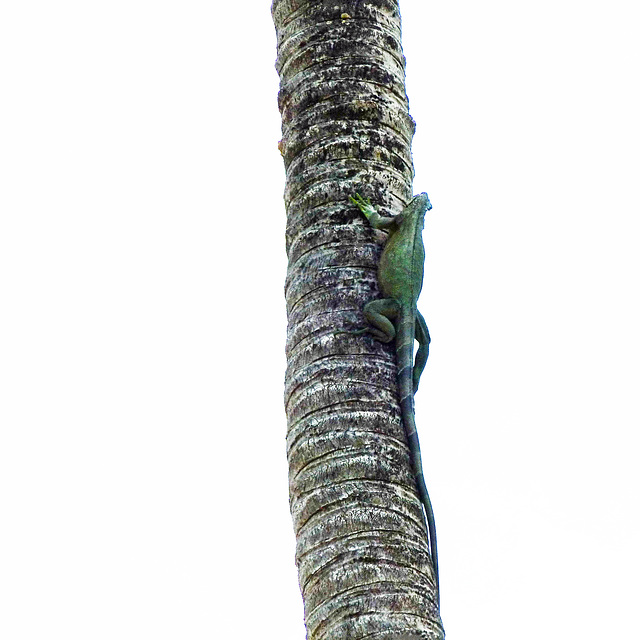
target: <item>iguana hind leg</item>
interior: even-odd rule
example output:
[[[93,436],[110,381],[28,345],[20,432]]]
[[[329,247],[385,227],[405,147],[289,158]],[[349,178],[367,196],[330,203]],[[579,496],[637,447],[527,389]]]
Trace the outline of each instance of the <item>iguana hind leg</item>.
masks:
[[[418,350],[416,354],[413,372],[413,392],[416,393],[421,375],[425,367],[429,353],[430,335],[425,321],[421,313],[416,308],[415,333],[415,337],[419,344]]]
[[[377,299],[370,302],[365,305],[363,311],[366,319],[369,326],[360,333],[368,332],[375,338],[380,341],[386,343],[393,341],[395,337],[396,332],[393,321],[398,315],[400,310],[400,306],[396,300],[390,299]]]

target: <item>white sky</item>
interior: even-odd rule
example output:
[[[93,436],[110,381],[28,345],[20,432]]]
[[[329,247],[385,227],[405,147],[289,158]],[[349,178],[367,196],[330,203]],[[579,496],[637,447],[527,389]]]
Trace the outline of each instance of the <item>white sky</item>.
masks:
[[[267,0],[241,3],[120,1],[106,3],[21,1],[0,8],[0,324],[0,602],[0,637],[10,640],[57,638],[90,640],[304,638],[288,503],[282,397],[284,366],[284,211],[274,32]],[[426,224],[427,268],[421,307],[432,333],[432,352],[417,400],[417,420],[439,536],[443,619],[449,640],[639,638],[638,394],[639,328],[639,127],[637,7],[629,2],[402,2],[402,6],[411,112],[418,124],[414,145],[415,191],[428,190],[434,206]]]

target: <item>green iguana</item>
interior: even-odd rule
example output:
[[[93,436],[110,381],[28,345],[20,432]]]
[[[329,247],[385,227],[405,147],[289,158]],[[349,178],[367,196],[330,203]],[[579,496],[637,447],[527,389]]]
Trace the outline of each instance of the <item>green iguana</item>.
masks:
[[[355,333],[370,333],[378,340],[387,343],[395,339],[398,371],[398,384],[401,412],[410,452],[411,462],[420,498],[425,510],[430,551],[439,601],[439,576],[435,522],[431,503],[424,480],[419,441],[415,422],[414,395],[418,388],[419,380],[428,358],[430,338],[425,320],[417,308],[417,301],[422,289],[425,253],[422,238],[425,214],[432,206],[425,192],[414,197],[404,210],[396,217],[384,217],[377,212],[369,200],[357,195],[349,199],[358,206],[373,228],[388,231],[389,235],[381,256],[378,271],[378,282],[383,298],[374,300],[365,305],[363,311],[369,326]],[[419,347],[414,361],[413,357],[414,339],[418,341]]]

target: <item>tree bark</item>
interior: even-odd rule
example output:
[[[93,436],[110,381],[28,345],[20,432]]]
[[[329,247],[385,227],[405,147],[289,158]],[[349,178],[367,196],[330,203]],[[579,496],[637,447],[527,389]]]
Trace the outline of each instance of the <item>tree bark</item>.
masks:
[[[347,198],[357,192],[371,199],[382,215],[396,215],[412,197],[413,168],[410,147],[415,125],[408,113],[398,3],[392,0],[338,2],[331,1],[273,0],[272,11],[278,42],[277,66],[281,82],[279,96],[283,137],[280,145],[286,168],[285,204],[287,212],[286,246],[289,260],[285,290],[288,318],[285,394],[291,510],[297,542],[296,560],[304,603],[307,636],[310,640],[444,638],[426,537],[398,403],[394,345],[384,345],[367,336],[336,333],[363,327],[362,305],[378,296],[376,272],[384,235],[373,230]]]

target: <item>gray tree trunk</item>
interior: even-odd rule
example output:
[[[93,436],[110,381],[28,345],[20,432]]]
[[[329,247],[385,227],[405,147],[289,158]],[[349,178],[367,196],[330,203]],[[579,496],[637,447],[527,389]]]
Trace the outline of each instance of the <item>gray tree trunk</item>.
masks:
[[[297,542],[296,556],[309,640],[442,638],[444,634],[439,614],[427,541],[398,404],[394,345],[384,345],[368,337],[335,333],[340,330],[353,330],[363,326],[362,306],[377,295],[376,269],[384,236],[372,230],[347,197],[357,192],[371,199],[383,215],[397,214],[412,196],[413,168],[410,147],[415,125],[408,113],[398,3],[392,0],[336,1],[273,0],[272,11],[278,42],[277,67],[281,82],[279,96],[283,136],[280,146],[286,166],[285,204],[287,212],[286,244],[289,261],[285,288],[288,316],[287,365],[285,397],[291,509]]]

